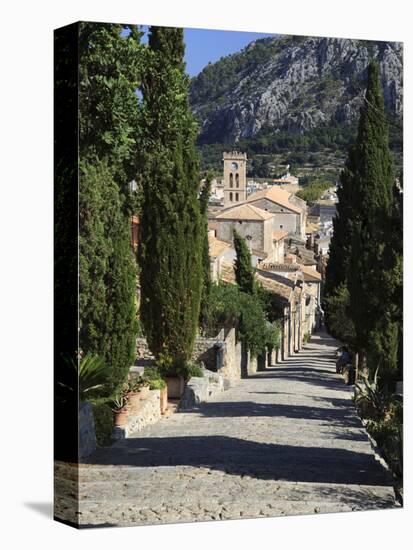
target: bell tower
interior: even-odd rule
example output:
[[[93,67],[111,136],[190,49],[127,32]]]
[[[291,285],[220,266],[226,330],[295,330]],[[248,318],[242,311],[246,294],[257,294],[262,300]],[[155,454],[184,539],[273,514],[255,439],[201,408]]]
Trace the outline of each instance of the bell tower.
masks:
[[[236,151],[223,153],[224,171],[224,208],[237,205],[247,199],[247,191],[246,170],[247,158],[246,153],[240,153]]]

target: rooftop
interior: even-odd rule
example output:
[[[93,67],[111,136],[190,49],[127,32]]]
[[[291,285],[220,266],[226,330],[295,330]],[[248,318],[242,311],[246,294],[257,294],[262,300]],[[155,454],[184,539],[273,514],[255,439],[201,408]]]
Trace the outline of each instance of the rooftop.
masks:
[[[301,209],[289,200],[292,194],[285,190],[278,187],[270,187],[252,194],[251,194],[247,201],[249,203],[259,200],[264,199],[268,200],[284,207],[292,211],[297,213],[301,213]]]
[[[244,202],[238,206],[231,207],[216,215],[214,219],[223,219],[243,221],[260,221],[269,219],[273,218],[273,214],[249,204]]]
[[[302,265],[301,268],[302,271],[304,276],[304,280],[307,281],[311,282],[312,280],[321,282],[322,278],[320,273],[314,269],[308,266]]]
[[[273,232],[273,240],[278,241],[279,241],[285,238],[288,234],[288,232],[280,230],[278,230]]]
[[[266,290],[279,297],[284,301],[288,302],[291,298],[292,292],[291,284],[284,284],[260,273],[256,272],[256,278],[258,283]],[[226,283],[235,284],[236,281],[233,262],[223,261],[221,265],[220,275],[219,276],[220,280]]]
[[[210,237],[208,238],[209,248],[209,255],[211,259],[214,259],[221,255],[222,253],[227,251],[231,249],[231,246],[227,243],[223,241],[219,240],[214,237]]]

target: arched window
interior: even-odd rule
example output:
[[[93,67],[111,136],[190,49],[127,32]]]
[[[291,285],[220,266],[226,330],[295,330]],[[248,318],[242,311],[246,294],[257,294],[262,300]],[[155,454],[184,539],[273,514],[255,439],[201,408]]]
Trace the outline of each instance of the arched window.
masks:
[[[238,201],[239,201],[239,193],[235,193],[235,200]]]
[[[234,193],[230,192],[229,197],[230,202],[234,201],[233,200],[233,194]]]
[[[237,172],[235,177],[236,179],[236,187],[239,188],[239,175]]]
[[[233,175],[234,174],[230,173],[230,186],[232,189],[233,185]]]

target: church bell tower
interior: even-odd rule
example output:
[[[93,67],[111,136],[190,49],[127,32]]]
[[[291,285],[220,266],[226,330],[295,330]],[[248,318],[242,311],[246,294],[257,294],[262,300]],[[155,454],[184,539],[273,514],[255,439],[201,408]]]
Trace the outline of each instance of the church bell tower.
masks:
[[[234,206],[246,200],[247,198],[247,191],[246,170],[247,158],[246,153],[240,153],[236,151],[223,153],[224,171],[224,208]]]

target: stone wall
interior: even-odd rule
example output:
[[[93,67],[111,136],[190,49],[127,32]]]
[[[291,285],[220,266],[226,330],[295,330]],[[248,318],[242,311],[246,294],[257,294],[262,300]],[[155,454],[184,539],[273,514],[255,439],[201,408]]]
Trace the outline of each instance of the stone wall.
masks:
[[[202,403],[207,401],[212,397],[228,388],[225,383],[222,375],[205,369],[203,377],[192,377],[188,382],[180,401],[179,408],[181,410],[186,410],[195,408]]]
[[[227,380],[231,382],[241,379],[241,343],[236,341],[236,332],[234,327],[226,330],[225,333],[221,333],[222,339],[215,344],[217,355],[217,371]]]
[[[216,369],[216,354],[214,346],[219,336],[212,338],[197,337],[195,341],[191,360],[198,363],[202,362],[207,369],[215,371]],[[151,353],[145,338],[136,338],[136,346],[137,362],[149,364],[154,361],[154,357]]]
[[[87,402],[81,402],[79,408],[78,424],[79,458],[86,458],[96,450],[96,436],[93,412],[93,408],[91,404]]]
[[[133,433],[141,430],[145,427],[159,421],[161,417],[160,398],[160,390],[150,390],[145,398],[141,400],[139,409],[135,415],[128,415],[126,425],[121,427],[115,425],[113,436],[116,439],[121,439],[126,438]]]
[[[236,330],[234,326],[229,328],[222,329],[216,337],[212,338],[197,337],[192,357],[193,362],[203,363],[206,369],[217,372],[227,381],[231,384],[242,378],[256,373],[258,369],[263,370],[267,364],[267,359],[262,358],[259,362],[248,353],[243,350],[241,342],[237,342],[236,337]],[[154,359],[149,349],[145,338],[137,338],[137,355],[138,363],[154,361]]]
[[[250,375],[256,374],[256,373],[258,369],[258,364],[257,357],[252,356],[250,352],[248,352],[248,359],[247,370],[247,374]]]

